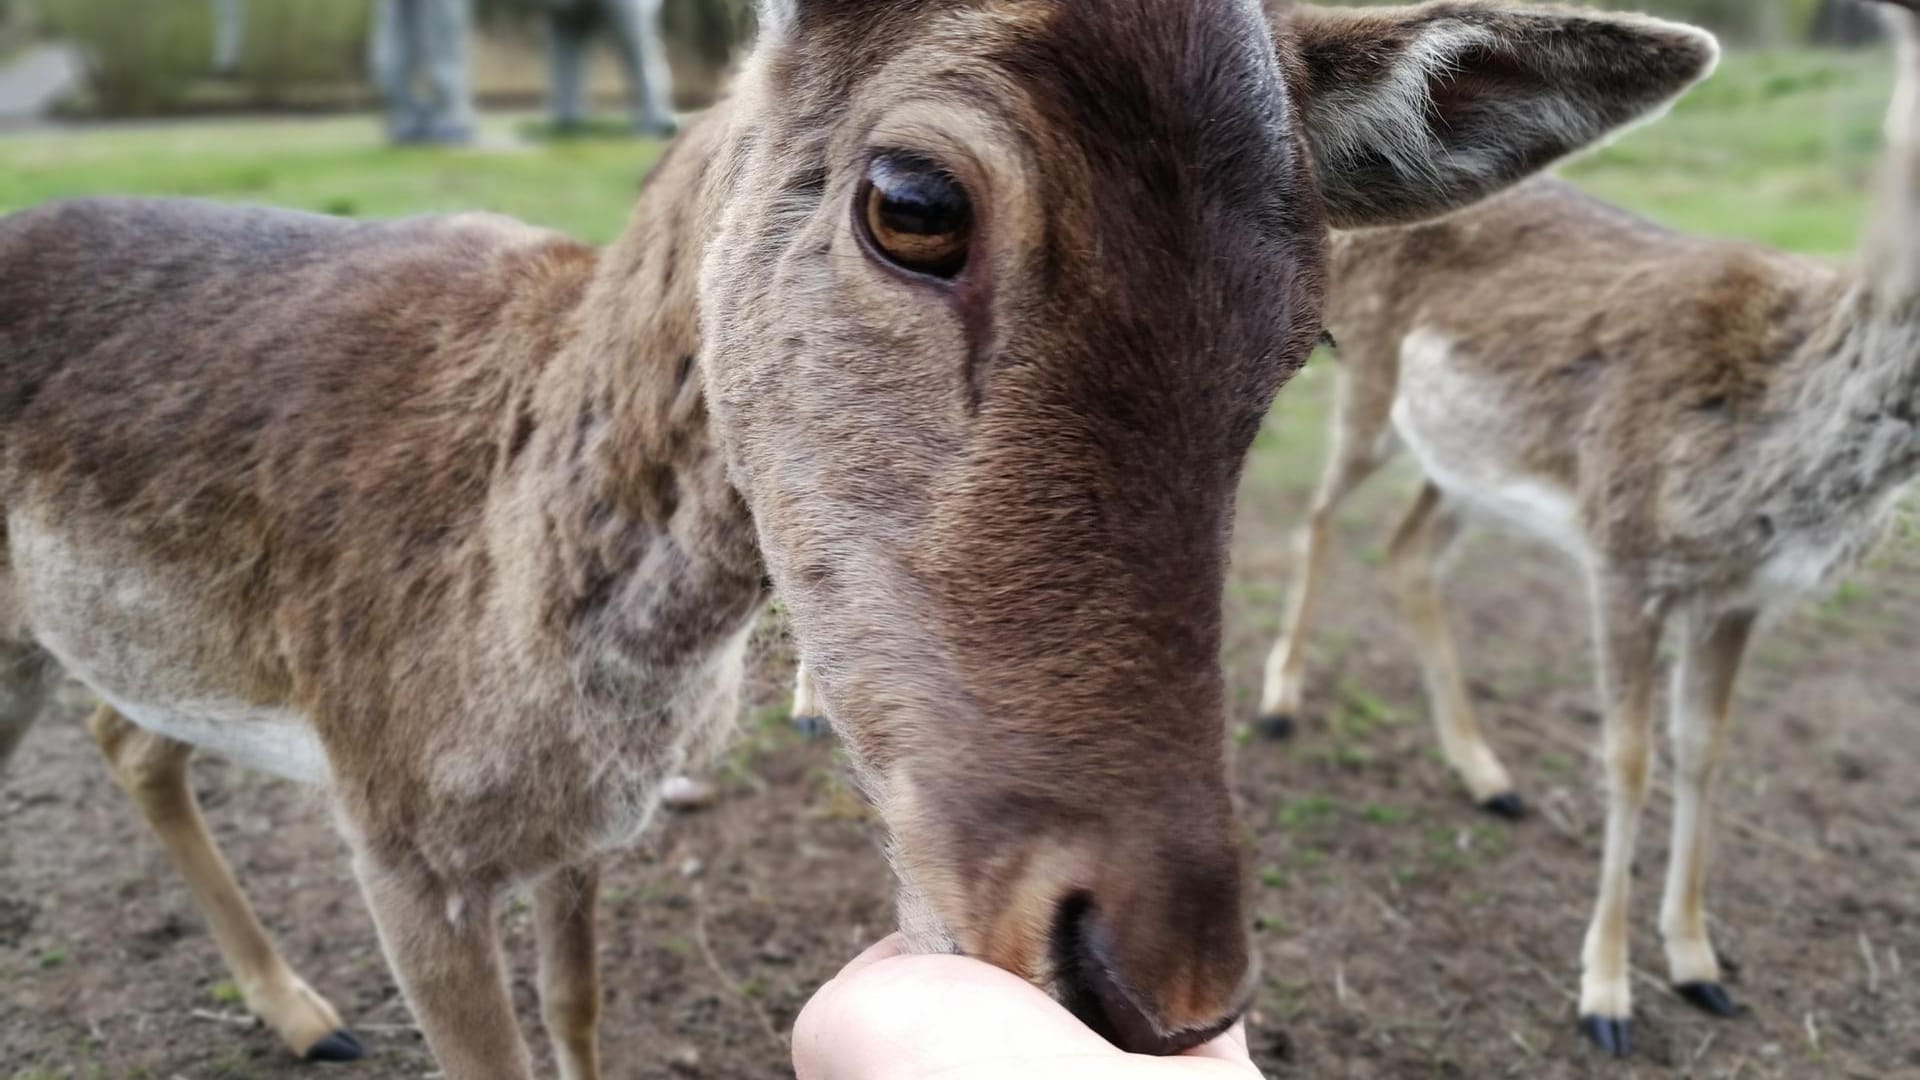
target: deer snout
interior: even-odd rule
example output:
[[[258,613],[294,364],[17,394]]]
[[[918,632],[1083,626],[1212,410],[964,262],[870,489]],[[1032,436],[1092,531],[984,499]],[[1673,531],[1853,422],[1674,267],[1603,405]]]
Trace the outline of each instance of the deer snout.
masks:
[[[1132,984],[1115,934],[1087,894],[1076,894],[1060,906],[1051,942],[1057,991],[1062,1003],[1084,1024],[1128,1053],[1170,1056],[1209,1042],[1233,1026],[1245,1009],[1245,974],[1233,980],[1233,991],[1210,1010],[1214,1015],[1194,1027],[1191,1014],[1176,1021]],[[1244,972],[1247,962],[1242,948],[1236,965]],[[1229,969],[1236,964],[1235,959],[1223,957]]]

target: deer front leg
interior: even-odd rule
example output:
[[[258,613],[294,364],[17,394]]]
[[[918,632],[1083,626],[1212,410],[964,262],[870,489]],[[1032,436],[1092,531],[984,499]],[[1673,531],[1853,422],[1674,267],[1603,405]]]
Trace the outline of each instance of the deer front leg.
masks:
[[[830,726],[826,718],[824,705],[820,698],[817,686],[806,661],[802,659],[797,667],[792,695],[790,723],[796,732],[811,738],[820,738],[830,734]]]
[[[1651,610],[1644,593],[1621,582],[1605,581],[1595,586],[1596,638],[1605,721],[1603,754],[1607,779],[1608,804],[1602,869],[1596,908],[1585,939],[1579,1008],[1583,1030],[1604,1052],[1616,1057],[1627,1057],[1631,1048],[1631,1001],[1628,933],[1630,882],[1638,825],[1649,781],[1651,699],[1662,618]]]
[[[1444,755],[1482,809],[1510,820],[1522,816],[1524,809],[1507,771],[1487,741],[1472,709],[1436,582],[1436,568],[1446,548],[1458,537],[1458,520],[1446,509],[1440,489],[1430,484],[1423,489],[1390,544],[1389,560],[1401,597]]]
[[[92,715],[87,725],[119,784],[141,811],[185,882],[250,1011],[268,1025],[295,1054],[316,1061],[348,1061],[363,1056],[363,1045],[343,1027],[336,1010],[292,971],[265,932],[207,830],[186,774],[192,746],[139,728],[105,705]]]
[[[1295,534],[1293,573],[1281,636],[1268,656],[1260,708],[1255,727],[1266,738],[1278,740],[1290,737],[1296,728],[1304,700],[1306,636],[1333,536],[1335,514],[1341,502],[1378,470],[1384,459],[1380,446],[1388,423],[1394,388],[1392,381],[1351,375],[1344,369],[1339,376],[1336,421],[1330,461],[1313,501],[1308,520]]]
[[[539,960],[539,985],[544,1021],[552,1039],[563,1080],[598,1080],[600,1074],[596,1031],[602,1003],[596,956],[595,917],[599,881],[598,866],[590,864],[557,872],[541,883],[535,897],[535,921]]]
[[[1735,1016],[1741,1011],[1722,987],[1720,966],[1707,932],[1704,891],[1708,852],[1709,802],[1730,727],[1733,686],[1756,619],[1751,611],[1712,617],[1689,617],[1685,622],[1679,662],[1674,674],[1671,731],[1675,769],[1675,803],[1669,864],[1660,922],[1673,986],[1686,1000],[1717,1016]]]
[[[443,1074],[450,1080],[531,1080],[530,1055],[517,1025],[503,973],[495,922],[495,889],[466,882],[449,882],[417,867],[386,862],[364,850],[357,852],[356,872],[373,914],[383,949]]]

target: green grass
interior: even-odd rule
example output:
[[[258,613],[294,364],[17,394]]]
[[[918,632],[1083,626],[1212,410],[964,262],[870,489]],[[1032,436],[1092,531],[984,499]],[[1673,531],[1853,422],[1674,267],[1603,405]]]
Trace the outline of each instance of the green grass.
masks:
[[[1715,76],[1681,101],[1666,118],[1643,127],[1573,163],[1564,173],[1591,191],[1679,230],[1756,242],[1816,254],[1840,254],[1853,250],[1865,216],[1867,181],[1880,150],[1882,123],[1891,91],[1891,57],[1880,53],[1832,53],[1800,50],[1729,55]]]
[[[63,197],[115,194],[200,197],[370,218],[445,211],[490,210],[556,229],[589,241],[604,242],[617,235],[635,201],[640,181],[661,154],[662,143],[642,140],[581,139],[490,149],[397,149],[386,146],[377,120],[357,117],[319,120],[238,120],[100,128],[0,137],[0,213]],[[504,125],[493,142],[507,143]]]

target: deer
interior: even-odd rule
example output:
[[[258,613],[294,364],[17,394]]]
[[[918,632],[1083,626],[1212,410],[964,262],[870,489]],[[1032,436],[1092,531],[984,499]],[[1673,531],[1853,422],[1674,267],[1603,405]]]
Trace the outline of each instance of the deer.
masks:
[[[1209,1040],[1241,1017],[1255,979],[1229,779],[1221,627],[1228,536],[1242,461],[1275,395],[1319,337],[1328,229],[1433,217],[1493,191],[1665,104],[1713,63],[1709,34],[1644,17],[1461,1],[1361,14],[1231,0],[772,0],[732,97],[688,126],[650,176],[624,235],[603,251],[505,218],[475,213],[374,223],[187,201],[104,199],[49,204],[0,219],[1,749],[13,750],[63,672],[99,695],[89,731],[185,880],[248,1007],[298,1056],[341,1061],[365,1052],[332,1005],[281,958],[209,836],[183,769],[196,749],[318,787],[332,809],[389,965],[438,1065],[457,1080],[524,1080],[534,1067],[507,993],[494,915],[504,895],[532,890],[542,1015],[563,1077],[597,1078],[596,868],[643,833],[666,780],[723,739],[737,707],[746,641],[770,595],[778,595],[887,838],[901,926],[917,949],[973,955],[1032,981],[1124,1051],[1167,1055]]]
[[[1281,635],[1268,660],[1260,726],[1284,738],[1302,709],[1305,637],[1340,502],[1403,448],[1425,480],[1388,546],[1388,560],[1445,758],[1480,806],[1510,819],[1525,811],[1511,779],[1474,716],[1437,583],[1442,563],[1470,523],[1495,522],[1565,552],[1588,588],[1603,712],[1602,754],[1608,803],[1597,901],[1584,942],[1578,1005],[1582,1030],[1605,1054],[1631,1054],[1628,901],[1637,826],[1650,781],[1650,728],[1662,643],[1675,647],[1669,706],[1675,799],[1670,857],[1659,919],[1670,979],[1682,998],[1715,1017],[1738,1015],[1709,936],[1704,902],[1712,789],[1729,738],[1735,682],[1748,641],[1764,619],[1839,578],[1871,549],[1919,468],[1920,313],[1920,5],[1908,0],[1885,11],[1898,39],[1898,80],[1872,230],[1858,268],[1667,231],[1552,178],[1535,179],[1437,223],[1337,234],[1331,248],[1327,323],[1339,349],[1329,462],[1296,541],[1295,577]]]

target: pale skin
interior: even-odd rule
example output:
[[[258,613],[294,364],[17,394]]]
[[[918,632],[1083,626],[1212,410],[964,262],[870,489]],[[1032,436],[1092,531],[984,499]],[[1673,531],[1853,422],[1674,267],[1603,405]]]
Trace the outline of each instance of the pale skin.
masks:
[[[797,1020],[792,1040],[797,1080],[1253,1080],[1261,1075],[1249,1057],[1244,1024],[1213,1041],[1175,1058],[1140,1057],[1118,1051],[1038,989],[1004,971],[962,956],[913,954],[898,934],[868,949],[813,995]]]

